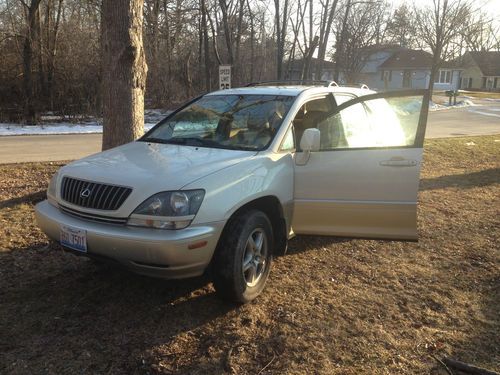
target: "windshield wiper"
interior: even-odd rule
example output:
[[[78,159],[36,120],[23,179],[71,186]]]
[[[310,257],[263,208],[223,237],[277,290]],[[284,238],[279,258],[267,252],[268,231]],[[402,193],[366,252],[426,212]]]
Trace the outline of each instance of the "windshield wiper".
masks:
[[[218,143],[210,140],[198,138],[199,137],[174,137],[167,140],[165,141],[168,143],[186,145],[196,145],[200,146],[213,145],[218,145]]]
[[[162,138],[150,137],[148,137],[141,140],[142,141],[155,143],[170,144],[189,145],[195,143],[193,144],[200,145],[204,145],[210,142],[196,137],[175,137],[166,139]]]
[[[218,142],[213,140],[200,138],[196,137],[175,137],[167,139],[149,137],[142,140],[142,141],[149,142],[167,144],[183,145],[192,146],[210,147],[214,148],[234,150],[251,151],[258,151],[258,148],[256,146],[246,145],[230,145],[222,144]]]
[[[155,143],[159,143],[164,144],[168,143],[168,140],[162,138],[148,137],[146,138],[141,139],[138,141],[150,142]]]

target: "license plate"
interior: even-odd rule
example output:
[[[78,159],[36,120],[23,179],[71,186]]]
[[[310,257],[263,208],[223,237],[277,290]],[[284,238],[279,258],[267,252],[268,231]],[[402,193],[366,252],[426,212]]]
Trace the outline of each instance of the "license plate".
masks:
[[[60,231],[60,241],[61,245],[72,249],[78,251],[86,253],[87,251],[86,232],[87,231],[67,226],[61,226]]]

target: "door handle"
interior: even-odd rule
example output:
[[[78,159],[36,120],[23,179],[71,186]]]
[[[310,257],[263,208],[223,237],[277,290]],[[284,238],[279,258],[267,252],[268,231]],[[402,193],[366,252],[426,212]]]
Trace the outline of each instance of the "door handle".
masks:
[[[379,163],[381,166],[398,167],[412,167],[417,165],[417,161],[415,160],[408,160],[401,157],[393,157],[392,159],[380,161]]]

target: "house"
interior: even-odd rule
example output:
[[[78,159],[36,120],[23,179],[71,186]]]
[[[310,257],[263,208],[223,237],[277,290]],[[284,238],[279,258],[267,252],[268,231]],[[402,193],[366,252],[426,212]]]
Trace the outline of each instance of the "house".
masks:
[[[386,90],[406,88],[427,88],[428,86],[431,73],[432,61],[432,54],[422,50],[407,49],[400,47],[391,46],[375,50],[367,55],[364,65],[359,74],[359,82],[365,83],[371,88],[381,90]],[[434,89],[439,90],[454,90],[459,88],[461,68],[452,63],[445,63],[436,76],[434,84]]]
[[[466,52],[462,57],[462,65],[464,69],[462,73],[460,89],[478,89],[492,91],[500,91],[500,51],[479,51],[477,52]]]
[[[383,80],[380,80],[380,71],[379,69],[382,64],[396,52],[403,48],[398,45],[385,45],[375,45],[365,48],[363,52],[364,58],[363,65],[360,72],[357,75],[357,81],[365,84],[371,88],[384,88]]]
[[[310,71],[311,73],[311,79],[326,80],[333,80],[334,75],[335,65],[333,62],[324,60],[322,64],[322,70],[321,77],[317,78],[315,76],[316,69],[318,62],[318,58],[312,58]],[[304,68],[305,60],[303,59],[294,60],[289,62],[286,74],[286,79],[293,80],[298,80],[302,79],[302,73]],[[304,79],[309,79],[308,77]]]

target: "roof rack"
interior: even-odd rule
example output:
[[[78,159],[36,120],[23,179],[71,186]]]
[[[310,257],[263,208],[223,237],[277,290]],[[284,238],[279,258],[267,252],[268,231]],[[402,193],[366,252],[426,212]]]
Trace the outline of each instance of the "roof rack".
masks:
[[[247,84],[246,87],[263,86],[270,86],[268,85],[277,86],[296,85],[313,86],[336,87],[340,86],[334,81],[324,80],[277,80],[275,81],[269,81],[255,82]]]
[[[369,89],[369,88],[366,84],[362,83],[353,83],[355,84],[351,84],[343,85],[343,87],[349,87],[365,89]]]

